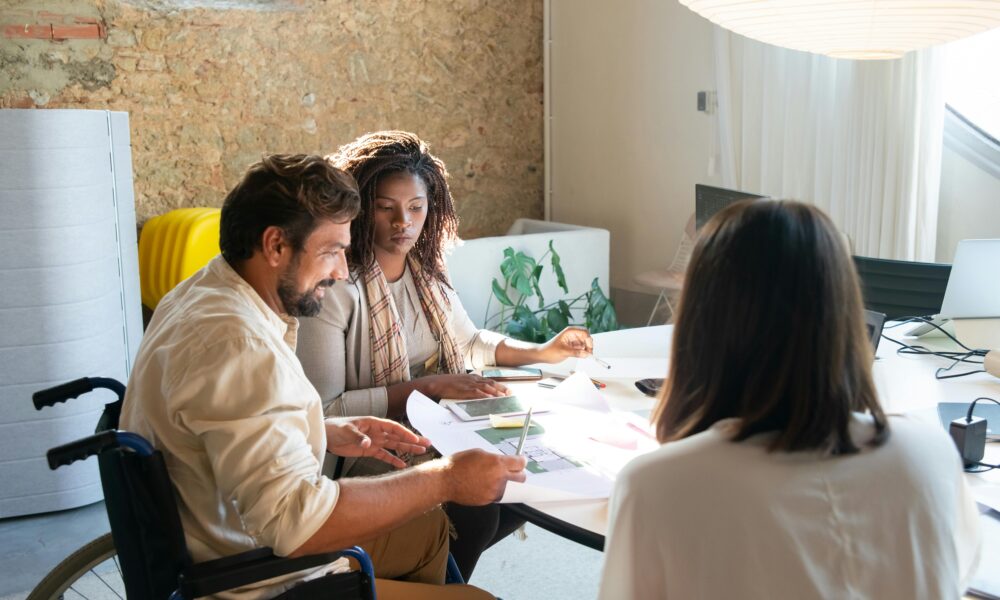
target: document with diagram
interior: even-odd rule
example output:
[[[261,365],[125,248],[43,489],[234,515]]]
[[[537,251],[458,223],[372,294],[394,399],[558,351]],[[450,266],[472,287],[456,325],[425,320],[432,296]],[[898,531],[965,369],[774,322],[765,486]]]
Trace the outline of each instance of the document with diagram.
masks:
[[[610,413],[605,406],[586,396],[596,393],[593,385],[583,374],[569,378],[557,387],[534,399],[545,404],[548,411],[533,416],[522,453],[528,459],[526,483],[508,483],[502,503],[578,500],[609,497],[617,473],[631,458],[657,447],[656,442],[647,434],[637,429],[621,417]],[[407,416],[414,428],[430,439],[437,450],[446,456],[465,450],[477,448],[496,453],[514,455],[524,426],[493,426],[489,420],[462,421],[454,413],[415,391],[407,402]]]

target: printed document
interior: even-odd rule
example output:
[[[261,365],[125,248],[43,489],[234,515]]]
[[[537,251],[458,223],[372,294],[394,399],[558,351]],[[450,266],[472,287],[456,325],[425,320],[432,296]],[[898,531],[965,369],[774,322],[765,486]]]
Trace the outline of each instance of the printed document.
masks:
[[[586,376],[578,373],[537,399],[551,410],[533,417],[522,453],[528,459],[526,483],[509,482],[501,502],[537,502],[608,498],[618,471],[633,457],[658,447],[651,436],[633,423],[634,415],[621,415],[609,412],[605,401]],[[431,440],[435,448],[445,456],[473,448],[509,455],[514,455],[523,427],[492,427],[490,421],[461,421],[452,412],[415,391],[407,401],[407,416],[414,428]]]

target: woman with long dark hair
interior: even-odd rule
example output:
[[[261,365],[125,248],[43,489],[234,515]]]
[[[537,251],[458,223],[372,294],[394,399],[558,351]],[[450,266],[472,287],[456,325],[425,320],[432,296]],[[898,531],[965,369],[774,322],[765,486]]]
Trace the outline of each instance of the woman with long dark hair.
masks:
[[[871,374],[873,355],[864,327],[862,301],[855,271],[840,236],[827,216],[814,207],[794,202],[748,201],[728,207],[706,224],[691,258],[673,334],[670,369],[653,416],[661,448],[630,463],[620,475],[612,496],[601,599],[700,598],[958,598],[963,592],[977,555],[977,513],[968,493],[954,444],[940,428],[905,417],[887,417],[879,403]]]
[[[351,225],[351,244],[347,254],[352,277],[346,284],[330,287],[319,317],[302,320],[297,351],[304,369],[322,397],[329,416],[368,415],[399,419],[405,416],[406,400],[415,389],[434,399],[478,398],[508,394],[504,385],[466,371],[490,365],[513,366],[535,363],[555,363],[569,357],[590,356],[593,341],[586,329],[569,326],[544,345],[515,341],[495,332],[477,329],[469,318],[450,283],[443,254],[457,239],[458,219],[448,184],[445,166],[415,134],[399,131],[385,131],[365,135],[339,149],[329,160],[356,178],[361,196],[361,211]],[[471,508],[452,505],[445,507],[457,531],[451,549],[464,576],[469,578],[481,552],[524,522],[497,506]],[[368,474],[369,464],[350,462],[345,471],[351,475]]]

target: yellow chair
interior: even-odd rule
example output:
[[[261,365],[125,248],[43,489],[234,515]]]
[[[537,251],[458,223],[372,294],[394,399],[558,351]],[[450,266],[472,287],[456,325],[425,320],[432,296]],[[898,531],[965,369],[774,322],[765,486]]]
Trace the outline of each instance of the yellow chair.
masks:
[[[219,254],[220,224],[220,208],[184,208],[175,210],[148,220],[142,228],[138,245],[141,295],[143,304],[151,310],[155,308],[164,295],[179,283],[193,274],[208,263],[210,259]]]

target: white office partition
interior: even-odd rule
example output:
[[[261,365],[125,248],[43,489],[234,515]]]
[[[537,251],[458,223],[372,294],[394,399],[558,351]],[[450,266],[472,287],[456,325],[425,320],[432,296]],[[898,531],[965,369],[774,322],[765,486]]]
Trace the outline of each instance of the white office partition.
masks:
[[[102,494],[95,458],[53,471],[46,466],[46,449],[93,433],[103,404],[115,397],[105,390],[36,412],[30,398],[34,391],[84,376],[104,376],[126,381],[142,332],[135,216],[127,113],[83,110],[0,110],[0,377],[0,518],[71,508],[101,500]]]

